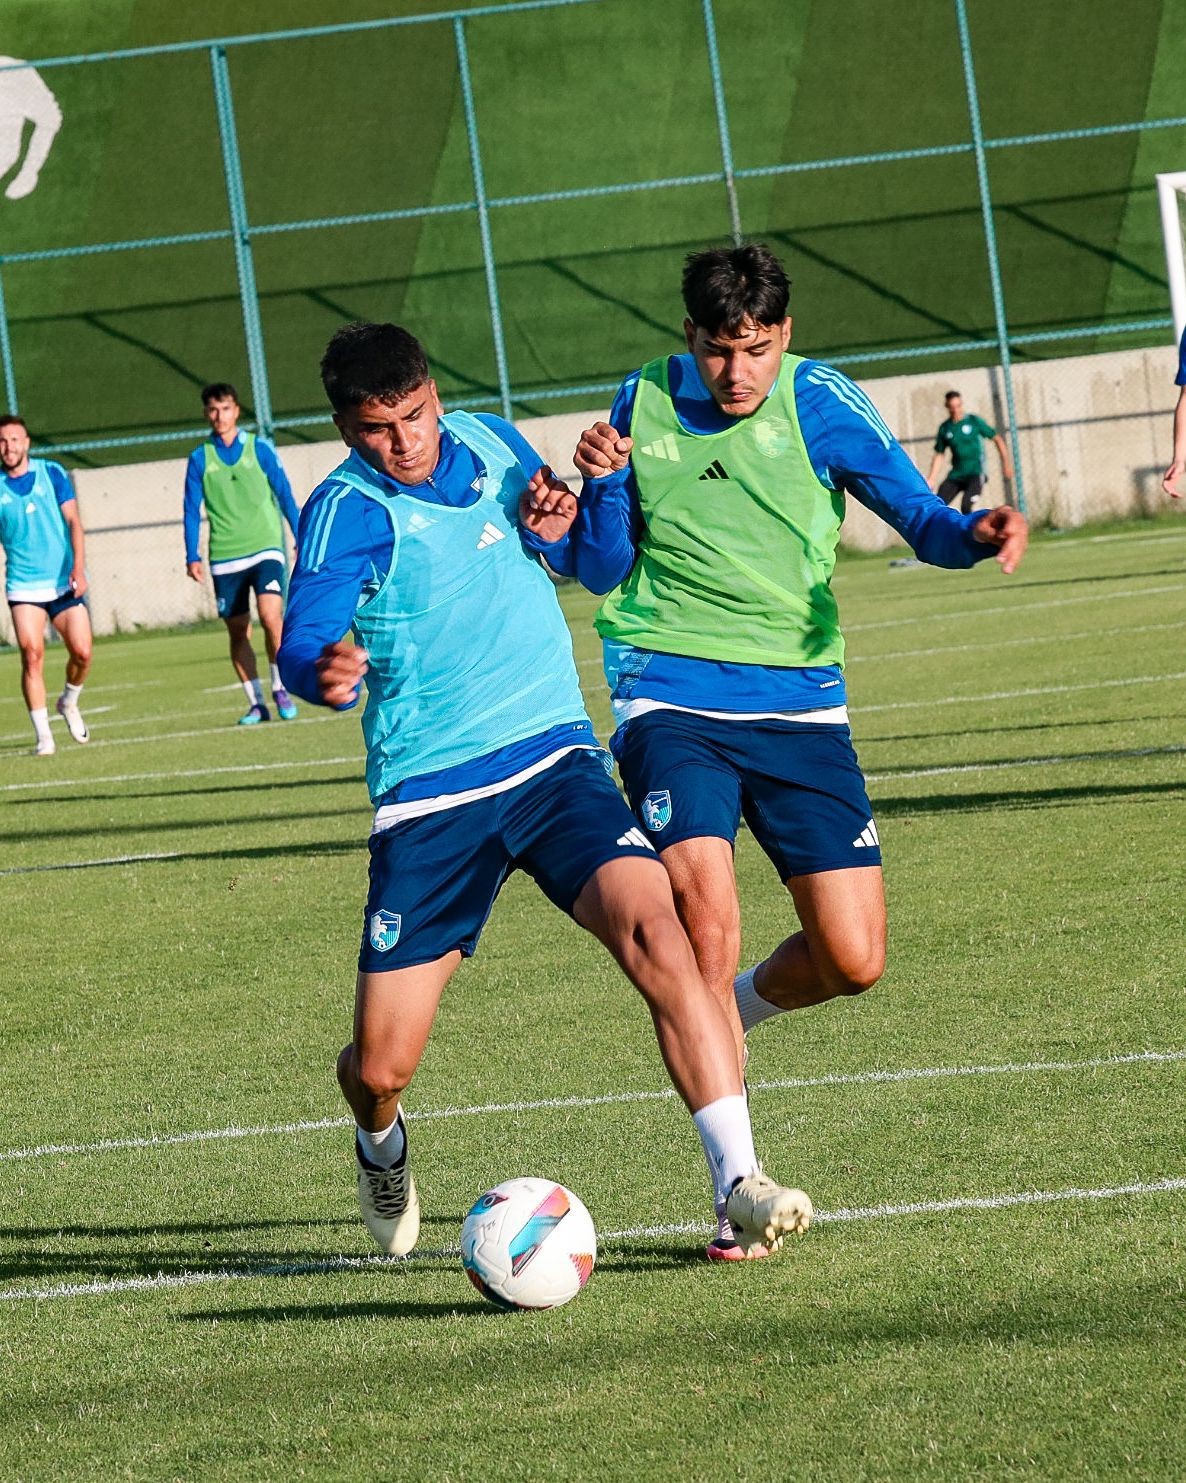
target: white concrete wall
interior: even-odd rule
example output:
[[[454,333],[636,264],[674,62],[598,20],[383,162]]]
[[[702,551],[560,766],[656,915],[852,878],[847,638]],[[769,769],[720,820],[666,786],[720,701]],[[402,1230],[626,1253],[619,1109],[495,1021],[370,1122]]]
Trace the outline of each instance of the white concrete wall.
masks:
[[[1168,345],[1160,349],[1124,351],[1016,366],[1015,391],[1026,492],[1033,521],[1067,527],[1094,520],[1148,513],[1165,505],[1159,479],[1169,460],[1176,352]],[[77,472],[74,477],[87,530],[92,618],[97,633],[190,622],[215,615],[209,582],[197,587],[185,577],[181,514],[185,459],[181,458]],[[884,378],[862,382],[921,470],[928,469],[935,430],[944,415],[942,395],[950,385],[960,388],[967,406],[1003,430],[1006,423],[999,371],[988,369]],[[563,477],[573,475],[572,454],[581,429],[608,411],[604,409],[522,421],[522,432]],[[342,458],[340,442],[286,447],[280,452],[299,504]],[[842,539],[851,548],[876,551],[900,544],[892,531],[851,499]],[[998,503],[1004,492],[994,449],[988,448],[989,502]],[[0,611],[0,638],[12,639],[6,607]]]

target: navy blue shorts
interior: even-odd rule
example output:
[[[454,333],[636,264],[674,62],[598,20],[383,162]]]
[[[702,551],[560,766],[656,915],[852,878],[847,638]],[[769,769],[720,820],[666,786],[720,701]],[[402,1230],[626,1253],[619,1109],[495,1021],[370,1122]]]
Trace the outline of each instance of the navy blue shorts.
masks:
[[[51,600],[45,601],[32,601],[25,599],[9,599],[10,610],[17,606],[34,606],[43,610],[51,621],[64,612],[76,606],[86,606],[86,599],[71,592],[67,592]]]
[[[250,593],[254,591],[258,600],[261,593],[272,592],[283,598],[285,589],[286,575],[284,562],[274,559],[266,559],[240,571],[212,575],[218,614],[223,620],[248,614],[250,610]]]
[[[459,806],[399,822],[370,837],[370,882],[359,961],[361,972],[382,972],[435,961],[454,950],[470,957],[505,879],[518,868],[530,875],[553,903],[569,914],[584,885],[601,865],[620,857],[657,857],[606,770],[604,753],[587,749],[571,752],[550,767],[512,789]]]
[[[630,802],[658,851],[691,838],[718,837],[733,843],[742,817],[784,881],[794,876],[881,864],[881,850],[868,796],[847,725],[813,724],[784,721],[724,721],[672,710],[656,710],[630,720],[615,739],[615,751]]]

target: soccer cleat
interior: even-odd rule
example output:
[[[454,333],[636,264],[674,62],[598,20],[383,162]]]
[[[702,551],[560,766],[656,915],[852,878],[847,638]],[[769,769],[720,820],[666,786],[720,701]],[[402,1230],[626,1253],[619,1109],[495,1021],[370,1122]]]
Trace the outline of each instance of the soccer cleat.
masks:
[[[239,720],[238,725],[243,726],[254,726],[271,720],[266,704],[258,703],[253,705]]]
[[[406,1255],[415,1246],[420,1226],[420,1207],[415,1185],[408,1166],[408,1148],[406,1128],[401,1110],[398,1114],[399,1125],[404,1134],[404,1148],[399,1160],[387,1170],[380,1169],[365,1158],[356,1140],[356,1156],[358,1164],[358,1199],[364,1222],[380,1249],[390,1255]]]
[[[273,690],[273,697],[279,716],[282,720],[290,720],[295,719],[298,713],[297,708],[284,688],[280,687]]]
[[[54,755],[56,751],[56,745],[52,737],[39,737],[33,750],[33,755],[37,757],[45,757]]]
[[[77,743],[84,744],[89,741],[89,732],[78,706],[67,704],[64,695],[56,701],[56,711],[63,719],[71,737]]]
[[[725,1214],[721,1213],[718,1216],[718,1235],[705,1247],[708,1260],[718,1262],[731,1262],[757,1259],[770,1255],[770,1250],[764,1245],[758,1244],[744,1252],[734,1236],[732,1225]]]
[[[725,1214],[730,1222],[739,1247],[746,1256],[762,1245],[772,1251],[779,1249],[786,1234],[806,1232],[814,1212],[810,1197],[801,1190],[782,1187],[760,1171],[735,1181],[725,1203]]]

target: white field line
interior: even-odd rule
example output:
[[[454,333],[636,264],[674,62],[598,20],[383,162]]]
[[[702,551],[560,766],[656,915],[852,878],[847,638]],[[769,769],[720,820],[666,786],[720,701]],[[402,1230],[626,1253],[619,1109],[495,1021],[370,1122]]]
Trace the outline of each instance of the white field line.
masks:
[[[54,871],[84,869],[100,867],[120,866],[140,862],[173,860],[185,858],[183,852],[150,852],[76,861],[9,867],[0,869],[0,876]]]
[[[175,780],[231,774],[255,773],[296,768],[311,769],[350,764],[359,766],[361,759],[358,753],[350,756],[226,765],[194,769],[180,769],[115,775],[44,779],[0,785],[0,792],[6,792],[63,787],[73,788],[92,785],[161,780]]]
[[[1073,1061],[1042,1061],[895,1069],[831,1074],[813,1078],[792,1078],[750,1082],[750,1092],[875,1085],[978,1076],[1040,1074],[1102,1070],[1142,1064],[1153,1065],[1186,1062],[1186,1049],[1163,1051],[1151,1050]],[[354,1125],[348,1116],[188,1131],[175,1134],[148,1135],[76,1144],[53,1144],[0,1151],[0,1163],[154,1148],[216,1141],[237,1140],[343,1128]],[[676,1095],[671,1086],[659,1089],[407,1111],[409,1121],[422,1122],[547,1111],[580,1109],[671,1100]]]
[[[1186,539],[1186,530],[1169,530],[1157,533],[1145,532],[1139,530],[1071,539],[1065,542],[1056,538],[1048,543],[1043,541],[1041,549],[1062,551],[1083,545],[1119,542],[1128,542],[1136,544],[1158,543],[1159,541]]]
[[[894,773],[866,774],[866,783],[881,783],[920,778],[968,773],[975,773],[1031,767],[1066,766],[1140,757],[1178,755],[1186,752],[1186,744],[1172,744],[1165,746],[1061,756],[1047,756],[1009,760],[987,763],[951,764]],[[1018,798],[1024,801],[1025,795],[1019,794]],[[878,738],[867,738],[871,742]]]
[[[0,743],[20,742],[28,739],[30,733],[27,728],[22,731],[0,735]],[[86,707],[85,719],[100,714],[106,713],[116,709],[115,705]],[[48,717],[50,724],[65,725],[64,718],[52,710]],[[105,724],[125,725],[134,723],[125,721]]]
[[[125,738],[102,739],[89,743],[92,748],[99,747],[128,746],[163,743],[174,740],[210,736],[220,736],[229,737],[237,732],[234,722],[225,722],[217,726],[164,733],[152,733],[144,736]],[[337,712],[329,714],[298,718],[292,721],[267,723],[287,731],[298,726],[329,723],[339,719]],[[246,728],[256,730],[260,728]]]
[[[163,679],[154,679],[105,685],[101,684],[95,685],[87,684],[85,692],[87,697],[98,694],[106,694],[119,691],[137,690],[143,688],[164,686],[168,682]],[[0,705],[25,705],[23,697],[19,694],[0,697]],[[87,709],[87,702],[83,701],[83,706]]]
[[[938,706],[1024,698],[1146,684],[1186,680],[1186,671],[1155,675],[1133,676],[1087,682],[1046,686],[959,696],[943,696],[929,699],[898,701],[868,705],[860,704],[849,707],[858,715],[897,710],[927,708]]]
[[[1119,598],[1140,597],[1180,591],[1186,586],[1186,581],[1164,585],[1131,588],[1118,591],[1031,602],[1020,601],[991,607],[970,608],[844,625],[846,633],[874,630],[913,624],[937,626],[956,618],[977,618],[997,614],[1010,614],[1023,618],[1035,611],[1087,603],[1111,602]]]
[[[301,1262],[276,1262],[128,1278],[118,1278],[37,1288],[0,1289],[0,1302],[37,1301],[183,1288],[229,1282],[388,1269],[430,1261],[457,1259],[461,1252],[455,1245],[396,1257],[377,1255],[361,1257],[338,1256]],[[1106,1200],[1186,1191],[1186,1178],[1178,1177],[1100,1187],[1072,1187],[1055,1190],[1030,1190],[986,1196],[974,1196],[814,1212],[816,1224],[841,1223],[971,1211],[992,1211],[1028,1205]],[[707,1233],[716,1226],[704,1221],[688,1221],[602,1232],[598,1240],[602,1249],[635,1241],[662,1239],[676,1235]]]

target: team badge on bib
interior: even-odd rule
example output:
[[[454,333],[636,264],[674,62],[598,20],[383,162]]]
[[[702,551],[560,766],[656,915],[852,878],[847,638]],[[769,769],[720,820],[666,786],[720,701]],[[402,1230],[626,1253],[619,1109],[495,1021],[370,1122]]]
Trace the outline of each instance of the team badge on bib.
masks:
[[[671,794],[667,789],[649,792],[642,802],[641,809],[644,823],[650,832],[659,832],[669,823],[672,815],[672,805]]]
[[[402,920],[400,914],[381,909],[371,915],[369,927],[369,938],[371,945],[376,952],[384,953],[394,948],[399,939]]]
[[[783,417],[770,416],[752,425],[753,438],[758,450],[764,455],[770,458],[777,458],[789,451],[792,446],[794,433],[791,423]]]

